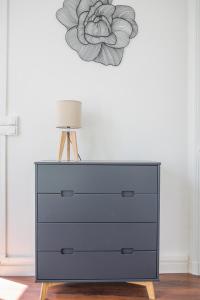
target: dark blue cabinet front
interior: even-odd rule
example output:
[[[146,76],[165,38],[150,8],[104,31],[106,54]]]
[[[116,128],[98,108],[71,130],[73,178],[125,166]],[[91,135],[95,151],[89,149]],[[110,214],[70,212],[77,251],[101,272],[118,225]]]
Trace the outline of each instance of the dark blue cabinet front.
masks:
[[[36,280],[41,281],[118,281],[157,280],[159,275],[159,217],[160,163],[148,162],[79,162],[36,162]]]

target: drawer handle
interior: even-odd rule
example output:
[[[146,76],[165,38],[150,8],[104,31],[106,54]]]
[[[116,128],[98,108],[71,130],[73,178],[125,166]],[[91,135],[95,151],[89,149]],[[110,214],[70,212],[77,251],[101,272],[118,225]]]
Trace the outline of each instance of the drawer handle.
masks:
[[[122,248],[121,250],[121,254],[133,254],[134,250],[133,248]]]
[[[121,194],[122,197],[134,197],[135,193],[134,191],[122,191]]]
[[[62,248],[61,250],[61,254],[73,254],[74,250],[73,248]]]
[[[74,191],[72,190],[62,190],[61,193],[61,197],[72,197],[74,195]]]

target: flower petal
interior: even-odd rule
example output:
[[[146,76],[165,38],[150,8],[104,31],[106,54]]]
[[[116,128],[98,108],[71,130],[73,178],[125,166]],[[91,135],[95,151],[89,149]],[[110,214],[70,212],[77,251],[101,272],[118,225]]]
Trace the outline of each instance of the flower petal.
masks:
[[[113,0],[100,0],[104,6],[104,4],[112,4]]]
[[[99,54],[95,60],[95,62],[97,62],[106,65],[110,65],[117,66],[120,64],[123,57],[124,48],[119,49],[115,49],[106,45],[103,44],[101,48],[101,50]]]
[[[96,23],[91,21],[89,22],[88,22],[85,28],[85,33],[90,35],[99,37],[100,36],[108,36],[110,34],[109,29],[107,25],[104,21],[100,21]]]
[[[135,12],[133,8],[129,6],[119,5],[117,5],[115,11],[113,15],[113,18],[121,18],[128,21],[131,24],[133,28],[132,35],[131,33],[131,38],[135,37],[137,35],[138,31],[138,27],[135,21]]]
[[[105,37],[101,36],[99,37],[93,36],[86,34],[85,37],[88,42],[92,44],[96,44],[103,43],[110,45],[114,45],[115,44],[117,40],[115,35],[113,33],[111,34],[110,35]]]
[[[80,3],[77,8],[77,11],[78,17],[82,12],[89,11],[90,7],[94,6],[98,1],[99,0],[80,0]]]
[[[65,26],[69,29],[70,28],[76,25],[77,25],[78,21],[77,13],[76,12],[77,7],[80,1],[81,0],[65,0],[62,8],[57,11],[56,16],[58,20],[59,21]]]
[[[138,26],[136,22],[134,20],[132,23],[132,33],[130,37],[130,38],[134,38],[138,33]]]
[[[86,61],[91,61],[95,59],[98,55],[100,51],[101,47],[101,44],[92,45],[88,44],[89,45],[84,45],[78,40],[77,33],[77,29],[78,28],[74,27],[67,31],[66,36],[66,40],[69,46],[73,49],[79,54],[80,58]]]
[[[127,33],[128,36],[130,36],[132,32],[132,28],[131,24],[127,21],[119,18],[115,18],[113,21],[112,26],[112,30],[115,31],[122,31],[126,33]]]
[[[111,16],[112,17],[113,14],[115,10],[115,6],[111,5],[101,5],[96,11],[96,15],[101,16],[105,16],[108,20]]]
[[[85,11],[89,11],[90,7],[94,6],[96,3],[100,1],[102,5],[103,4],[111,4],[113,0],[79,0],[80,2],[77,8],[77,12],[78,16],[83,12]]]
[[[121,5],[117,5],[115,10],[114,15],[113,17],[116,18],[122,18],[130,22],[130,21],[135,20],[135,12],[133,8],[129,6]]]
[[[113,19],[112,30],[112,32],[116,35],[117,39],[117,41],[115,45],[112,46],[115,48],[122,48],[126,47],[129,43],[130,39],[130,36],[132,32],[132,27],[130,23],[129,22],[119,18],[115,18],[117,19]]]
[[[105,16],[101,16],[102,22],[103,20],[106,24],[108,28],[109,32],[111,32],[111,28],[112,18],[111,16],[108,20]]]
[[[89,8],[89,11],[86,19],[86,23],[91,17],[95,18],[95,12],[99,6],[100,7],[102,4],[102,2],[101,1],[97,1],[95,5]]]
[[[84,44],[88,44],[88,43],[85,38],[85,28],[84,23],[87,16],[88,12],[84,12],[80,15],[79,20],[79,21],[77,29],[78,38],[80,42]]]

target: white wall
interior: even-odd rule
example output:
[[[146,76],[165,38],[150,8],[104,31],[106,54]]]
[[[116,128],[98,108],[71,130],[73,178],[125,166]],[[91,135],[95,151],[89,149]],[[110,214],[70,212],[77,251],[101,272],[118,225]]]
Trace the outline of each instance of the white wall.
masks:
[[[188,137],[187,106],[187,0],[114,0],[114,4],[126,4],[134,7],[139,28],[139,34],[126,49],[122,63],[119,67],[107,67],[92,62],[88,63],[82,61],[74,51],[68,47],[65,41],[65,29],[55,18],[55,11],[61,7],[63,1],[46,0],[42,1],[18,0],[10,0],[9,13],[8,109],[10,114],[17,114],[20,118],[20,136],[10,137],[8,141],[8,207],[7,254],[11,257],[33,257],[34,251],[34,160],[55,159],[58,140],[58,133],[55,128],[55,102],[59,99],[80,99],[83,104],[83,127],[79,133],[79,150],[83,159],[107,159],[154,160],[162,162],[161,187],[161,271],[187,271],[187,258],[189,254],[188,219],[188,188],[187,143]]]

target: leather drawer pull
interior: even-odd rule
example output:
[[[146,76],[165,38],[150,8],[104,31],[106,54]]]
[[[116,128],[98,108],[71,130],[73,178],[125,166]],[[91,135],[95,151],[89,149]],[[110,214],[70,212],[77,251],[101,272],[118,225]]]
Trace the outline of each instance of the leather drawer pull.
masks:
[[[122,248],[121,250],[121,254],[133,254],[134,250],[133,248]]]
[[[74,191],[72,190],[62,190],[61,193],[61,197],[72,197],[74,195]]]
[[[61,254],[73,254],[74,250],[73,248],[62,248],[61,250]]]
[[[122,197],[134,197],[135,193],[134,191],[122,191],[121,193]]]

